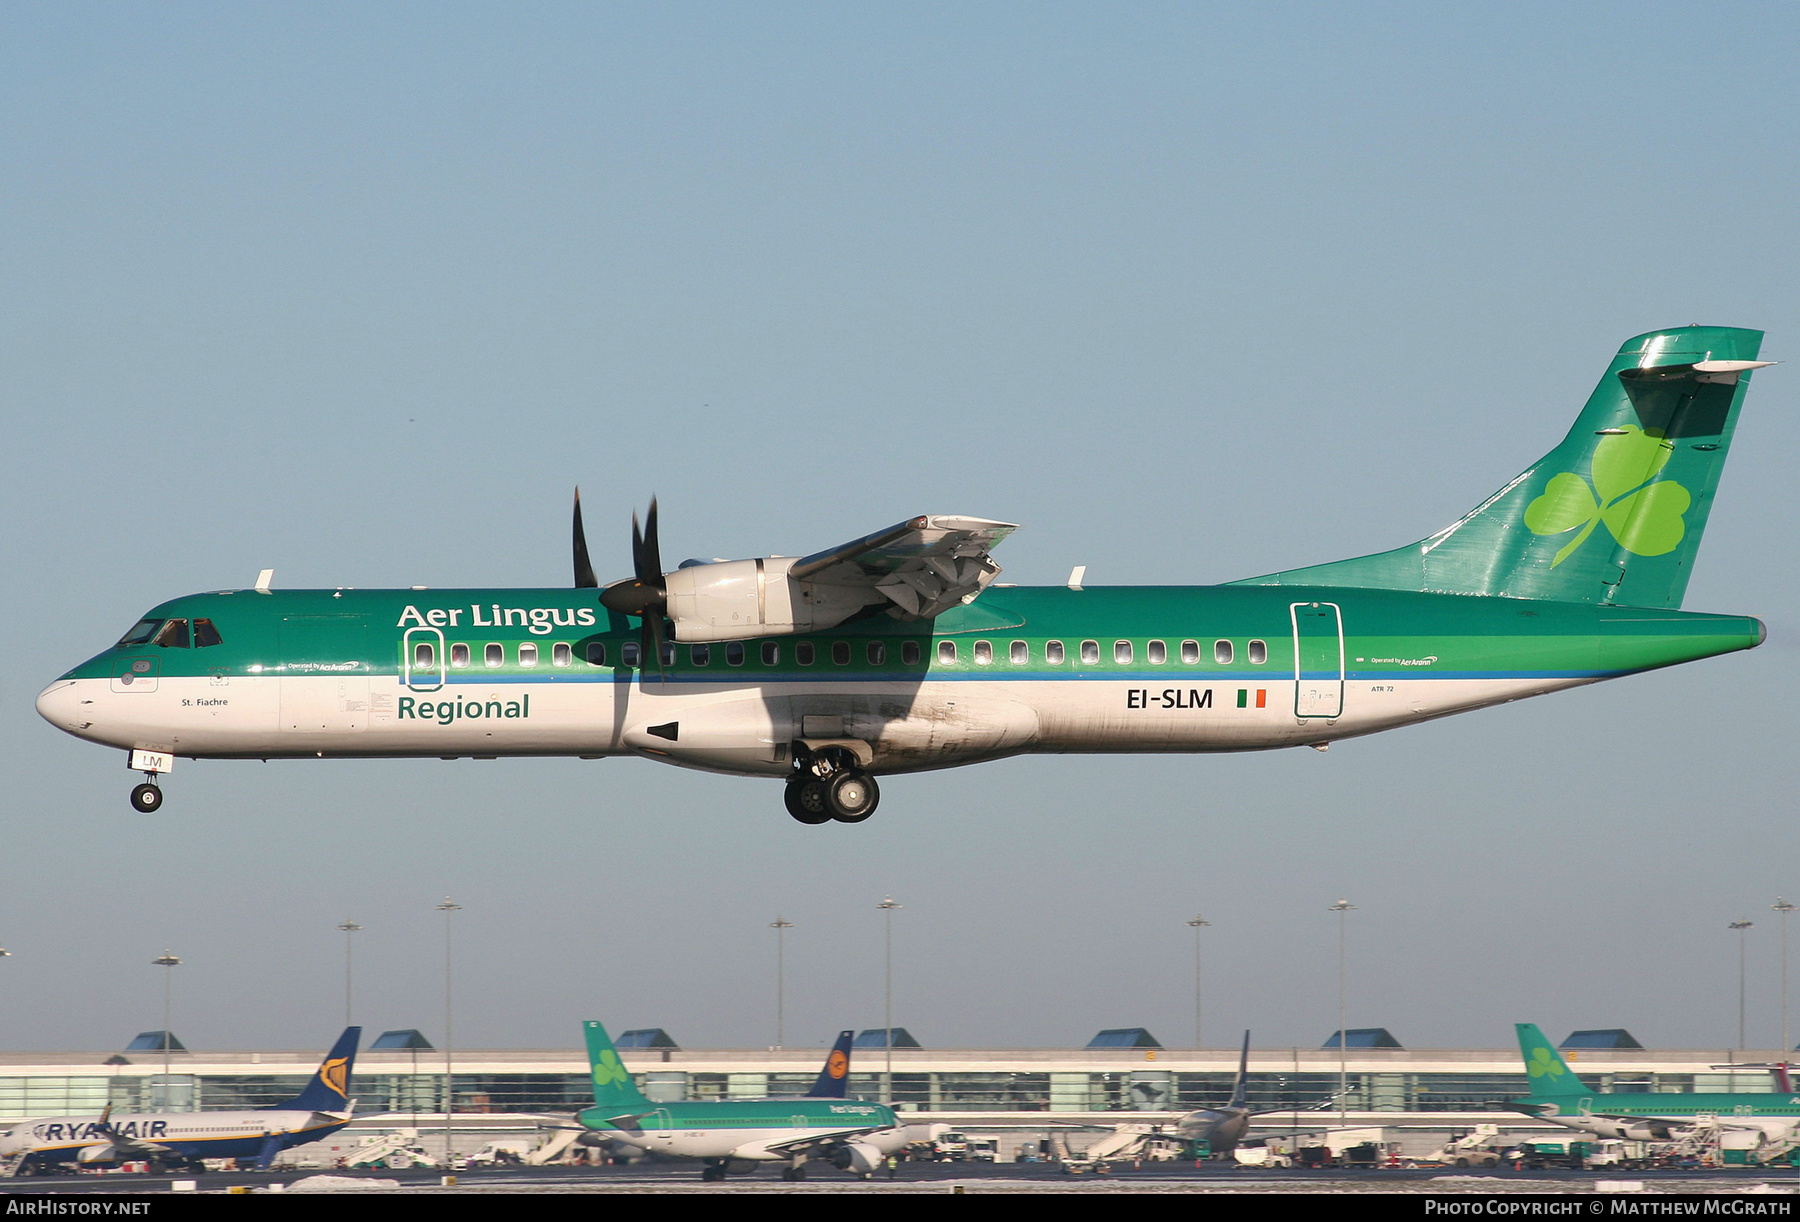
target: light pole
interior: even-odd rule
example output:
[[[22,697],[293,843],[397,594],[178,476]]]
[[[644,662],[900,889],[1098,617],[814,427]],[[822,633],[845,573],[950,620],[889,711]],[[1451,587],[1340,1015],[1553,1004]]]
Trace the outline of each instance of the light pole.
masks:
[[[1186,922],[1195,932],[1194,960],[1195,982],[1195,1037],[1194,1046],[1196,1050],[1203,1048],[1202,1036],[1201,947],[1201,931],[1212,924],[1197,913],[1195,918]]]
[[[1781,975],[1782,1055],[1784,1061],[1793,1050],[1789,1024],[1788,943],[1788,916],[1797,907],[1779,896],[1777,902],[1770,907],[1781,915],[1781,956],[1782,966]]]
[[[784,1019],[784,947],[785,931],[795,926],[780,915],[769,926],[777,931],[777,1039],[776,1048],[781,1050],[785,1042]]]
[[[445,1138],[446,1146],[445,1160],[447,1170],[453,1159],[452,1138],[454,1103],[452,956],[452,914],[462,908],[448,897],[434,908],[445,915],[445,1009],[446,1013],[445,1064]]]
[[[1737,1049],[1741,1051],[1745,1046],[1746,960],[1746,952],[1747,930],[1753,927],[1753,923],[1745,918],[1729,923],[1729,929],[1738,931],[1740,940],[1740,969],[1738,1018]]]
[[[883,1102],[891,1106],[893,1102],[892,1083],[892,1052],[893,1042],[892,1003],[892,914],[903,906],[887,896],[875,907],[885,913],[885,964],[884,1053],[885,1057]]]
[[[1344,1124],[1347,1111],[1347,988],[1347,913],[1356,908],[1345,899],[1339,898],[1328,910],[1337,913],[1340,921],[1339,972],[1339,1014],[1340,1024],[1338,1034],[1340,1057],[1340,1080],[1339,1101],[1340,1125]]]
[[[169,1101],[171,1097],[171,1049],[172,1041],[171,1022],[172,1000],[172,969],[182,963],[181,959],[165,948],[163,954],[151,962],[165,969],[165,988],[164,1025],[161,1039],[164,1055],[164,1079],[163,1083],[164,1099],[163,1110],[170,1110]]]
[[[352,935],[364,927],[348,918],[335,927],[345,934],[345,1025],[350,1027],[352,1020]]]

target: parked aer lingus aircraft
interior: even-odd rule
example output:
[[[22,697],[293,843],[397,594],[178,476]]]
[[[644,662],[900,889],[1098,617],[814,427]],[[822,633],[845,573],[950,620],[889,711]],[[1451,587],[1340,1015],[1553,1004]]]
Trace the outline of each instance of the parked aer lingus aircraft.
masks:
[[[1515,1025],[1532,1093],[1511,1103],[1512,1108],[1555,1124],[1604,1137],[1633,1140],[1669,1140],[1705,1119],[1721,1128],[1755,1130],[1766,1143],[1785,1141],[1800,1122],[1800,1096],[1787,1091],[1719,1093],[1689,1092],[1665,1093],[1597,1092],[1586,1087],[1535,1024],[1523,1023]]]
[[[45,688],[36,707],[57,728],[130,752],[129,766],[150,775],[132,794],[141,812],[161,805],[156,779],[177,758],[467,757],[633,754],[699,769],[786,780],[787,810],[802,823],[859,822],[876,809],[876,776],[943,768],[1030,752],[1211,752],[1309,746],[1758,645],[1765,630],[1756,618],[1679,611],[1730,444],[1761,332],[1693,326],[1627,340],[1561,443],[1450,527],[1396,550],[1207,587],[1004,587],[990,552],[1015,527],[970,517],[924,516],[803,558],[775,556],[662,568],[654,502],[643,534],[634,526],[635,576],[598,589],[575,506],[574,589],[271,591],[267,572],[254,589],[195,594],[157,605],[116,644]]]
[[[843,1087],[849,1066],[842,1036],[813,1092],[804,1097],[722,1101],[653,1102],[641,1093],[600,1022],[584,1023],[595,1105],[577,1114],[578,1123],[606,1140],[620,1142],[659,1156],[703,1160],[703,1180],[714,1181],[755,1169],[759,1164],[784,1163],[783,1179],[804,1180],[808,1161],[826,1161],[867,1179],[886,1155],[903,1145],[894,1111],[886,1105],[845,1099]]]

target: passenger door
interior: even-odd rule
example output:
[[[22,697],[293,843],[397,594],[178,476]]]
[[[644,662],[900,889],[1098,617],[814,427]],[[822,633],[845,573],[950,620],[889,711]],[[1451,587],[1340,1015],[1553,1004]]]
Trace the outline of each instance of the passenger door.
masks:
[[[1302,719],[1336,719],[1343,711],[1345,661],[1341,609],[1337,603],[1292,603],[1290,607],[1294,638],[1295,676],[1295,716]]]

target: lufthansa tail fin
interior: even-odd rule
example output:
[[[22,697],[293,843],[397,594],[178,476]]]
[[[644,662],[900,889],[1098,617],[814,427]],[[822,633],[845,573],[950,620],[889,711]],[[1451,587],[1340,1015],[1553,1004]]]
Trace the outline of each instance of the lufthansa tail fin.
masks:
[[[1231,584],[1328,586],[1468,594],[1679,609],[1721,475],[1751,371],[1771,363],[1757,360],[1763,332],[1748,329],[1698,326],[1644,334],[1625,341],[1562,443],[1452,525],[1416,543],[1391,551],[1248,579]],[[1518,377],[1515,356],[1478,377]],[[1520,394],[1536,393],[1530,384],[1518,383]]]
[[[587,1021],[583,1025],[593,1087],[595,1108],[616,1109],[620,1112],[646,1112],[654,1109],[654,1105],[639,1091],[630,1073],[624,1066],[603,1025],[596,1021]]]
[[[854,1034],[854,1030],[845,1030],[840,1032],[827,1058],[817,1079],[805,1097],[810,1098],[846,1098],[851,1050]]]
[[[1233,1108],[1247,1108],[1247,1066],[1250,1036],[1250,1032],[1247,1028],[1244,1035],[1239,1065],[1229,1106]]]
[[[1515,1026],[1532,1094],[1538,1096],[1582,1095],[1590,1092],[1569,1067],[1561,1055],[1534,1023],[1520,1023]]]
[[[361,1033],[360,1026],[351,1026],[344,1030],[302,1092],[290,1101],[277,1105],[275,1110],[306,1111],[340,1114],[349,1110],[349,1086]]]

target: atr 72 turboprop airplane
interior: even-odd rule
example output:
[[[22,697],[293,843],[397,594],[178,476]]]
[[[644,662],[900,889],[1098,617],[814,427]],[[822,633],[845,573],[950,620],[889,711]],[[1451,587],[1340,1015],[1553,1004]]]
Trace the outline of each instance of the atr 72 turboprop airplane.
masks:
[[[925,516],[802,558],[775,556],[662,568],[655,507],[633,541],[635,576],[598,589],[575,503],[575,589],[272,591],[267,572],[254,588],[185,596],[156,606],[116,644],[45,688],[36,707],[58,729],[123,750],[148,779],[132,792],[140,812],[161,805],[157,778],[176,758],[639,756],[711,771],[785,779],[788,812],[803,823],[863,821],[879,801],[875,778],[1036,752],[1214,752],[1310,746],[1759,645],[1765,629],[1758,619],[1679,610],[1732,438],[1762,332],[1693,326],[1627,340],[1561,443],[1450,527],[1396,550],[1212,586],[1083,588],[997,586],[992,550],[1014,526],[970,517]]]

